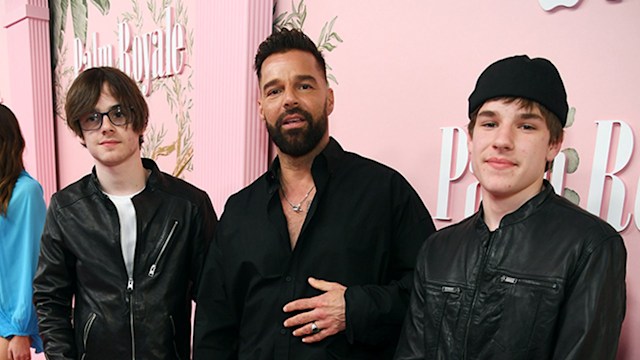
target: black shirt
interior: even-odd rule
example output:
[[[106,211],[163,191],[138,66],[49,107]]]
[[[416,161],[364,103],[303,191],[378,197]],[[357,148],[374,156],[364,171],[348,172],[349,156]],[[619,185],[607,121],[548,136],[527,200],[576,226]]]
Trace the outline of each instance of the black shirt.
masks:
[[[332,138],[326,148],[313,160],[312,173],[317,191],[303,225],[295,249],[291,249],[287,225],[279,195],[279,159],[275,160],[268,172],[228,200],[216,234],[216,240],[206,262],[196,315],[194,350],[194,359],[325,359],[329,358],[368,359],[390,359],[394,352],[402,321],[406,312],[417,253],[423,242],[435,229],[429,213],[415,191],[399,173],[390,168],[352,153],[345,152]],[[284,320],[293,315],[282,312],[283,306],[292,300],[316,296],[322,293],[307,284],[309,276],[346,285],[346,330],[315,344],[305,344],[288,329],[283,327]]]

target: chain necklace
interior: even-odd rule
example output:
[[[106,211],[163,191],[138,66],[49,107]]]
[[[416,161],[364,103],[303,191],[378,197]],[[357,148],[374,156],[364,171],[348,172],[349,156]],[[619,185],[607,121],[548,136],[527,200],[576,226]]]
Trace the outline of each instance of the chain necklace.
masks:
[[[315,187],[315,185],[313,185],[308,191],[306,194],[298,204],[293,204],[287,197],[284,191],[285,190],[282,190],[282,194],[283,194],[285,199],[287,202],[291,207],[294,212],[299,213],[303,212],[303,208],[302,206],[303,204],[307,199],[308,198]],[[306,208],[308,209],[310,205],[311,204]]]

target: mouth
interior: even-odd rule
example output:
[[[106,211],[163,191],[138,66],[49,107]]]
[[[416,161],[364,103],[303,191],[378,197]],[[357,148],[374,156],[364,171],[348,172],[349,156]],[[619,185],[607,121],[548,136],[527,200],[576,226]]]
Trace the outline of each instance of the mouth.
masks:
[[[119,141],[113,140],[104,140],[99,143],[99,145],[101,145],[110,146],[115,145],[119,143]]]
[[[284,126],[301,123],[306,122],[306,120],[303,115],[299,114],[291,114],[293,115],[288,115],[282,119],[282,126]]]
[[[497,169],[504,169],[514,167],[516,166],[516,163],[510,160],[502,158],[490,157],[492,158],[488,158],[485,162],[490,166]]]

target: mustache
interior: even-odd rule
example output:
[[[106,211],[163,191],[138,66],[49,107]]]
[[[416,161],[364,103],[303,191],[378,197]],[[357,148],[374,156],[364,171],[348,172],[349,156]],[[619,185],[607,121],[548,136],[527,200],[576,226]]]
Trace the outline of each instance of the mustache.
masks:
[[[279,128],[281,127],[285,117],[290,115],[297,114],[302,116],[306,122],[310,122],[311,118],[312,120],[312,115],[308,112],[298,107],[296,107],[287,110],[279,116],[276,122],[275,126]]]

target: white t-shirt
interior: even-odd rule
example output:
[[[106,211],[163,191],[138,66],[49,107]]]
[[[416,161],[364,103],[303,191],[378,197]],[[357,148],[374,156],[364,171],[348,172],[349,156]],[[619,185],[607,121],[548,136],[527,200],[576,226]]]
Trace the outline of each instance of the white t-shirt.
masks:
[[[139,191],[130,195],[113,195],[105,193],[115,205],[118,214],[120,225],[120,240],[123,257],[129,278],[133,277],[134,259],[137,236],[137,222],[135,209],[131,199],[144,190],[144,188]]]

